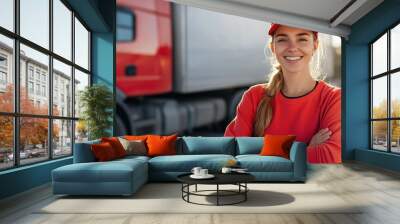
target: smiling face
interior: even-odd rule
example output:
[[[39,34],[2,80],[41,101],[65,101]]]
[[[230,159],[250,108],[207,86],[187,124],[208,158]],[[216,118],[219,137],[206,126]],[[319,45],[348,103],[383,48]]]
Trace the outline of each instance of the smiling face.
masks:
[[[271,50],[275,55],[283,70],[290,73],[309,72],[309,65],[312,58],[313,53],[318,47],[318,39],[315,39],[312,31],[296,28],[284,26],[280,26],[275,32],[272,41],[270,45]]]

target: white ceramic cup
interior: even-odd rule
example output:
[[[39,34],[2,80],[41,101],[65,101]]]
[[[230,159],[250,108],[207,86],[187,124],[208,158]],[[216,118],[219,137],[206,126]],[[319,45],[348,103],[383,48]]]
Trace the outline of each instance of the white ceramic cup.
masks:
[[[202,167],[196,167],[192,168],[191,172],[195,175],[199,176],[200,175],[201,175],[200,171],[202,170]]]
[[[208,169],[201,169],[200,172],[200,176],[207,176],[208,174]]]
[[[233,170],[231,168],[227,167],[222,167],[222,168],[221,172],[224,173],[229,173]]]

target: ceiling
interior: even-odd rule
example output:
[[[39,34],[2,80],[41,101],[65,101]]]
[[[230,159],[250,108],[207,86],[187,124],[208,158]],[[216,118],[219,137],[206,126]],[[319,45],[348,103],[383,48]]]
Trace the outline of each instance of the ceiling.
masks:
[[[269,22],[277,23],[314,30],[320,32],[339,36],[346,37],[350,34],[352,25],[378,5],[384,0],[169,0],[169,1],[190,6],[249,18]]]

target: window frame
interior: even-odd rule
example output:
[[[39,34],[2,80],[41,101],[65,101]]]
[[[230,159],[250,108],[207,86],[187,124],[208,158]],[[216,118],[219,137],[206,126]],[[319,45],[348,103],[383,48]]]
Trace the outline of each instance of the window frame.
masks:
[[[5,117],[11,117],[13,121],[13,166],[0,168],[0,172],[40,163],[56,159],[56,160],[68,157],[73,156],[75,139],[75,126],[80,117],[75,117],[74,111],[74,107],[71,108],[71,115],[59,116],[53,115],[53,58],[71,67],[71,78],[70,83],[72,96],[71,103],[73,106],[75,102],[75,90],[74,86],[75,78],[75,68],[89,76],[88,86],[92,86],[92,67],[91,54],[92,44],[91,42],[92,32],[84,21],[72,8],[65,0],[59,0],[67,9],[71,11],[71,16],[70,20],[72,28],[71,33],[71,59],[64,58],[53,51],[53,30],[53,0],[48,0],[49,8],[49,48],[47,49],[27,39],[20,35],[20,0],[15,0],[13,6],[14,13],[13,17],[14,23],[14,32],[0,26],[0,35],[12,39],[13,42],[12,67],[14,86],[13,112],[4,112],[0,111],[0,116]],[[21,60],[20,53],[20,45],[22,44],[47,56],[49,60],[48,65],[47,78],[45,88],[45,95],[47,95],[48,110],[47,115],[21,113],[20,108],[20,86],[21,88],[20,71]],[[43,160],[21,164],[20,151],[20,118],[42,118],[47,119],[48,126],[47,143],[47,157],[43,157]],[[57,156],[53,155],[55,147],[53,145],[53,122],[58,120],[71,121],[71,137],[70,146],[71,152],[67,155]],[[81,23],[88,32],[88,70],[75,63],[75,27],[74,22],[75,18]],[[40,69],[38,81],[36,77],[37,68],[33,66],[33,80],[30,76],[30,71],[31,65],[27,63],[26,72],[26,83],[27,91],[29,91],[28,82],[32,80],[34,87],[34,92],[36,92],[35,85],[39,83],[42,88],[42,82],[41,75],[44,70]],[[38,97],[43,97],[42,92],[40,87],[40,93]]]
[[[400,117],[392,117],[392,102],[391,93],[392,87],[391,82],[392,76],[399,72],[400,72],[400,67],[391,69],[391,50],[392,52],[391,43],[391,30],[396,27],[400,25],[400,21],[397,21],[374,39],[368,44],[369,48],[369,112],[369,148],[370,150],[389,153],[398,155],[400,152],[392,152],[392,121],[400,121]],[[374,90],[373,81],[377,79],[382,77],[386,77],[387,95],[387,103],[386,108],[387,112],[385,118],[373,118],[373,96]],[[375,75],[373,73],[373,44],[377,42],[382,36],[387,35],[386,41],[387,49],[386,53],[387,57],[386,71]],[[386,121],[386,136],[387,134],[386,143],[386,151],[374,148],[374,141],[373,122],[377,121]]]

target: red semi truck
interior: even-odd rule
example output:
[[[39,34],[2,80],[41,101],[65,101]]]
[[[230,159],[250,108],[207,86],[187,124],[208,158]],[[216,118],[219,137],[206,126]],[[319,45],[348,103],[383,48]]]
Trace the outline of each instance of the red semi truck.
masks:
[[[252,84],[265,81],[269,68],[269,63],[265,58],[263,50],[266,44],[266,23],[229,15],[222,14],[176,4],[161,0],[117,0],[117,113],[117,134],[141,134],[152,133],[156,134],[187,133],[196,128],[216,124],[223,124],[234,117],[236,107],[245,89]]]

